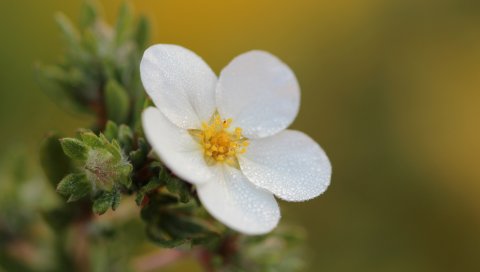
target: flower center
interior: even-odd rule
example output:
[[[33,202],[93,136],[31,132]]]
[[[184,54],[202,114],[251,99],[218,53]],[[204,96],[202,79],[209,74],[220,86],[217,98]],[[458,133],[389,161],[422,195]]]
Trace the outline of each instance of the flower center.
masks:
[[[248,140],[242,134],[242,128],[237,127],[233,130],[229,128],[233,119],[226,119],[222,120],[219,114],[216,112],[209,123],[203,122],[201,130],[191,130],[191,133],[200,144],[203,150],[204,156],[207,164],[212,165],[218,162],[224,162],[234,167],[238,167],[238,162],[236,156],[238,154],[242,154],[246,152],[246,148],[249,144]]]

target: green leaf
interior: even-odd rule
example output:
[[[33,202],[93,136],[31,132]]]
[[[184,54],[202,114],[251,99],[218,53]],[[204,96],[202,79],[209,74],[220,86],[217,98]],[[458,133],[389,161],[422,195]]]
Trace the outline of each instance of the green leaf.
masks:
[[[80,26],[84,29],[92,26],[95,22],[98,16],[97,8],[92,1],[84,1],[84,3],[81,10],[80,17]]]
[[[58,134],[52,133],[43,140],[40,151],[40,162],[43,169],[50,183],[54,186],[64,177],[69,173],[72,167],[71,161],[64,153],[59,140],[60,138]]]
[[[89,148],[81,141],[77,139],[73,138],[64,138],[60,140],[61,145],[63,150],[66,155],[75,160],[84,161],[87,159]]]
[[[81,134],[81,137],[84,143],[90,147],[93,148],[102,148],[104,145],[98,136],[97,136],[92,132],[85,132]]]
[[[106,150],[108,150],[118,162],[119,161],[123,158],[122,157],[121,148],[116,140],[111,140],[113,141],[105,146]]]
[[[127,163],[124,164],[120,165],[119,165],[117,169],[117,170],[120,174],[121,175],[127,177],[131,175],[133,168],[131,164]]]
[[[218,236],[218,234],[212,231],[210,227],[202,221],[197,219],[192,215],[181,214],[173,210],[163,210],[153,218],[153,220],[149,221],[147,227],[147,233],[148,237],[158,244],[164,247],[172,247],[177,246],[186,242],[190,242],[197,244],[210,242]]]
[[[110,192],[104,191],[95,199],[92,208],[94,213],[99,214],[104,214],[111,207],[113,211],[114,210],[118,207],[120,202],[121,196],[120,192],[116,189],[115,189]]]
[[[40,64],[36,64],[35,71],[35,78],[40,87],[42,91],[54,101],[60,107],[68,112],[82,113],[84,114],[89,112],[89,110],[86,106],[81,100],[76,99],[74,95],[69,90],[65,88],[64,82],[68,81],[68,76],[60,67],[52,65],[53,66],[45,66]]]
[[[168,220],[163,220],[165,230],[169,232],[172,235],[179,237],[188,238],[188,239],[205,237],[207,235],[216,235],[211,226],[205,221],[197,217],[193,214],[180,213],[175,210],[171,210],[173,211],[168,215]]]
[[[140,189],[137,193],[135,201],[139,207],[142,203],[146,193],[150,192],[158,188],[163,185],[163,183],[160,179],[153,177],[155,178],[150,179],[149,182],[142,187]]]
[[[83,32],[82,46],[83,46],[85,50],[91,57],[97,55],[99,52],[99,42],[98,42],[94,32],[92,29],[85,29]]]
[[[132,164],[136,167],[140,167],[145,161],[148,154],[149,149],[148,145],[143,138],[139,138],[137,141],[138,149],[130,152],[129,155],[130,160]]]
[[[119,143],[123,150],[128,153],[129,152],[132,150],[133,144],[133,133],[131,129],[127,126],[123,124],[119,126],[118,137]]]
[[[129,34],[129,26],[131,25],[132,17],[131,11],[129,6],[125,0],[120,8],[119,13],[117,19],[115,30],[115,41],[117,46],[122,44],[127,38]]]
[[[109,120],[110,121],[107,121],[106,127],[104,133],[105,138],[109,140],[110,141],[117,138],[118,134],[118,126],[113,122]]]
[[[187,240],[187,239],[182,238],[178,239],[170,237],[164,232],[160,229],[152,225],[148,225],[150,226],[147,226],[147,235],[151,241],[152,241],[162,247],[167,248],[173,248],[181,245],[188,241]]]
[[[71,22],[63,13],[57,13],[55,17],[58,26],[59,26],[65,40],[70,48],[71,49],[76,50],[74,49],[80,50],[80,35]]]
[[[121,194],[119,190],[114,190],[113,193],[112,204],[111,206],[113,211],[115,211],[118,207],[120,203],[121,198]]]
[[[128,176],[121,176],[119,181],[118,182],[126,188],[129,189],[132,185],[132,179]]]
[[[141,133],[142,129],[141,120],[141,115],[143,111],[145,104],[146,99],[144,94],[145,92],[141,86],[139,89],[140,93],[137,97],[133,105],[132,116],[132,128],[137,132]],[[135,81],[139,81],[141,80],[136,79]]]
[[[137,192],[135,199],[135,201],[137,205],[137,206],[141,206],[145,198],[145,192],[139,192],[141,191]]]
[[[163,228],[171,235],[175,237],[187,238],[189,239],[196,236],[201,236],[201,233],[209,230],[198,222],[197,222],[195,218],[191,217],[176,215],[167,216],[168,220],[163,220]]]
[[[129,154],[130,161],[131,161],[134,167],[140,167],[145,161],[146,156],[145,155],[140,149],[132,151]]]
[[[202,233],[202,235],[194,238],[193,237],[191,241],[192,245],[199,245],[214,244],[219,242],[221,236],[217,233],[213,232],[207,232],[209,231]]]
[[[77,200],[85,196],[90,193],[91,189],[91,185],[84,174],[71,174],[63,178],[57,186],[57,190],[59,193],[68,197],[68,202],[72,202]]]
[[[106,212],[111,206],[112,205],[113,197],[110,192],[103,192],[94,202],[92,208],[94,213],[98,214],[102,214]]]
[[[135,40],[139,49],[140,50],[141,50],[145,49],[149,39],[150,31],[150,22],[149,22],[147,17],[143,16],[141,16],[137,24],[137,26],[135,34]]]
[[[141,212],[141,216],[143,220],[147,221],[151,221],[157,219],[161,211],[160,208],[165,208],[165,207],[173,205],[178,204],[178,198],[172,195],[166,194],[153,194],[150,198],[149,204],[142,208]]]
[[[105,101],[107,113],[107,117],[112,120],[118,123],[122,123],[126,121],[129,111],[129,98],[127,93],[125,89],[119,84],[114,80],[109,80],[106,86],[105,93]]]
[[[180,198],[180,202],[187,203],[190,199],[191,194],[190,193],[190,189],[186,182],[179,179],[175,177],[168,177],[165,179],[167,188],[170,192],[178,194]]]
[[[150,148],[150,147],[144,138],[138,138],[137,142],[138,144],[139,150],[141,150],[144,154],[145,152],[145,155],[149,152]]]

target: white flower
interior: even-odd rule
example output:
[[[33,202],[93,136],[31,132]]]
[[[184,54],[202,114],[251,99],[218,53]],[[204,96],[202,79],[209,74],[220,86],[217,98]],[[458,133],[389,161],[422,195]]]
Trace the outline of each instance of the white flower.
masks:
[[[157,154],[167,167],[179,177],[195,185],[202,204],[215,218],[233,229],[248,234],[262,234],[271,231],[278,223],[280,215],[279,207],[273,195],[288,201],[304,201],[315,197],[324,192],[330,183],[331,167],[329,160],[319,145],[304,133],[286,129],[296,117],[299,107],[300,95],[299,86],[294,74],[288,66],[271,54],[261,51],[250,51],[237,57],[223,69],[218,79],[206,63],[194,53],[180,46],[162,44],[152,46],[145,51],[140,67],[143,85],[156,106],[148,108],[143,112],[143,124],[145,135]]]

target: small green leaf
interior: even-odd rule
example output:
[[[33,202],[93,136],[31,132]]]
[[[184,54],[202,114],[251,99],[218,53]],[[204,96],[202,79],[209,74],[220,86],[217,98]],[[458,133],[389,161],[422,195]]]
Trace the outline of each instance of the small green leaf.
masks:
[[[58,134],[52,133],[45,138],[41,146],[40,155],[40,162],[43,169],[50,183],[54,186],[64,177],[71,172],[72,164],[71,166],[71,161],[64,153],[59,140],[60,138]]]
[[[132,151],[129,153],[129,157],[132,163],[135,167],[137,167],[141,166],[144,162],[146,157],[144,153],[140,150],[139,149],[137,150]]]
[[[163,183],[160,179],[153,177],[155,178],[150,179],[149,182],[142,187],[140,189],[137,193],[136,199],[135,200],[138,206],[140,206],[142,203],[145,196],[145,194],[158,188],[163,185]]]
[[[149,147],[150,148],[148,144],[144,138],[138,138],[137,142],[138,144],[139,150],[141,150],[144,154],[145,152],[145,156],[149,151]]]
[[[99,51],[99,44],[95,35],[94,31],[91,29],[85,29],[83,32],[82,46],[83,46],[86,52],[87,53],[91,55],[97,55]]]
[[[138,89],[137,87],[137,92],[141,92],[140,93],[137,97],[132,106],[133,107],[132,114],[132,128],[137,132],[141,133],[142,129],[141,120],[141,115],[143,111],[145,105],[146,97],[145,98],[143,87],[139,87]],[[137,77],[133,80],[136,82],[141,82],[139,78],[141,77],[139,76],[134,76]]]
[[[80,40],[80,35],[71,22],[63,13],[57,13],[55,17],[58,26],[59,26],[64,38],[68,45],[71,49],[76,49],[80,50],[79,42]]]
[[[104,133],[105,138],[109,140],[110,141],[117,138],[118,134],[118,126],[113,122],[109,120],[106,125],[106,127]]]
[[[173,193],[177,193],[179,189],[180,184],[177,179],[173,178],[174,177],[170,177],[165,180],[166,182],[166,186],[169,191]]]
[[[130,160],[135,167],[140,167],[145,161],[147,157],[149,151],[149,147],[145,140],[143,138],[139,138],[137,141],[138,149],[130,152],[129,155]]]
[[[128,153],[129,152],[132,150],[133,144],[133,133],[131,129],[127,126],[123,124],[119,126],[118,137],[119,143],[123,150]]]
[[[114,139],[112,142],[106,145],[105,146],[106,150],[108,150],[113,156],[117,161],[119,161],[123,158],[122,157],[121,149],[117,141]]]
[[[89,112],[89,109],[83,104],[81,100],[75,98],[75,97],[69,90],[65,88],[65,82],[68,81],[68,77],[64,71],[59,67],[54,65],[48,66],[37,64],[35,68],[35,78],[41,89],[44,93],[48,96],[59,106],[63,109],[69,112],[83,113],[84,114]]]
[[[63,178],[57,186],[57,190],[59,193],[68,197],[68,202],[72,202],[77,200],[87,195],[91,190],[91,185],[86,178],[85,174],[71,174]]]
[[[167,188],[171,193],[175,193],[179,195],[180,199],[181,202],[186,203],[190,200],[190,189],[186,182],[183,181],[175,177],[169,177],[165,179]]]
[[[61,145],[63,150],[66,155],[75,160],[84,161],[87,159],[89,148],[81,141],[77,139],[73,138],[64,138],[60,140]]]
[[[82,133],[81,136],[82,139],[85,144],[92,148],[102,148],[104,145],[98,136],[97,136],[92,132],[84,132],[86,133]]]
[[[143,16],[141,16],[137,24],[136,32],[135,34],[135,38],[138,48],[141,50],[145,49],[146,46],[150,37],[149,38],[150,32],[150,22],[149,22],[147,17]]]
[[[118,207],[120,203],[121,198],[121,194],[119,190],[114,190],[113,193],[112,201],[112,205],[111,206],[113,211],[115,211]]]
[[[141,191],[137,192],[135,199],[135,201],[137,205],[137,206],[141,206],[145,198],[145,192],[139,192]]]
[[[148,227],[147,225],[147,235],[150,239],[152,241],[162,247],[167,248],[173,248],[181,245],[188,241],[187,240],[187,239],[182,238],[178,239],[171,237],[170,238],[167,234],[157,227],[153,225],[149,225]]]
[[[187,218],[182,216],[173,215],[171,216],[167,216],[168,220],[163,220],[163,228],[171,235],[176,237],[189,238],[202,231],[203,230],[202,226],[198,224],[191,218]]]
[[[105,93],[105,101],[107,113],[107,117],[112,120],[118,123],[122,123],[126,121],[129,111],[129,98],[127,93],[125,89],[119,84],[114,80],[109,80],[106,86]]]
[[[126,188],[129,189],[132,185],[132,179],[128,176],[123,176],[122,178],[121,176],[118,182]]]
[[[94,201],[92,208],[94,213],[98,214],[102,214],[104,213],[112,206],[113,196],[110,192],[102,192],[102,194],[96,199]]]
[[[131,164],[127,163],[121,165],[119,165],[117,169],[120,174],[121,175],[127,177],[132,173],[133,168]]]
[[[93,1],[84,1],[84,3],[81,10],[80,19],[80,26],[84,29],[91,26],[95,23],[96,20],[98,15],[97,12],[97,7],[91,2]]]
[[[120,190],[114,189],[111,192],[103,191],[94,201],[92,208],[93,212],[100,215],[104,213],[110,208],[112,208],[112,210],[116,210],[116,209],[119,205],[121,198]]]
[[[132,18],[132,14],[129,5],[128,5],[125,0],[120,8],[119,13],[117,17],[117,20],[115,30],[115,41],[117,46],[122,44],[127,38],[129,34],[129,28],[131,24]]]
[[[159,209],[160,207],[165,208],[165,207],[178,204],[178,198],[172,195],[166,194],[153,194],[150,199],[149,204],[144,207],[141,211],[141,216],[145,221],[149,221],[153,219],[158,218],[158,214],[160,213]]]
[[[217,243],[220,239],[220,237],[218,233],[212,232],[203,232],[201,236],[193,238],[192,239],[191,241],[192,245],[200,245],[213,244]]]

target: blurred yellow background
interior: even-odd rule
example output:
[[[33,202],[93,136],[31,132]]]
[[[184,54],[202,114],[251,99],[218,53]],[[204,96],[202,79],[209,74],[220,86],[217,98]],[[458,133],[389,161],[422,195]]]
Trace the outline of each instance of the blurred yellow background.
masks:
[[[131,2],[136,12],[145,14],[152,20],[154,33],[152,43],[173,43],[182,45],[201,55],[217,73],[236,55],[252,49],[266,49],[284,60],[295,72],[302,88],[302,106],[293,128],[306,132],[319,142],[330,157],[333,167],[332,184],[326,194],[315,200],[303,203],[282,203],[283,221],[303,225],[308,232],[310,271],[480,271],[480,0],[342,0],[338,1],[308,0],[289,1],[273,0],[137,0]],[[36,158],[39,144],[45,132],[54,129],[71,135],[77,127],[86,126],[90,120],[66,114],[38,89],[33,76],[33,64],[38,61],[49,63],[57,61],[62,51],[61,39],[53,19],[55,11],[61,11],[76,19],[82,0],[3,1],[0,6],[0,153],[12,146],[21,146]],[[110,22],[114,20],[121,1],[106,0],[100,1]]]

